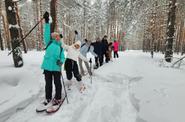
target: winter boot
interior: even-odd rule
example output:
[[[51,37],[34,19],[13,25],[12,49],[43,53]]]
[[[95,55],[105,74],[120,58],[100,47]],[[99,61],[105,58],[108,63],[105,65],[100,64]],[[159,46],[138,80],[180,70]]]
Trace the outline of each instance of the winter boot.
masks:
[[[81,94],[86,88],[85,86],[82,82],[78,82],[77,87]]]
[[[52,106],[51,101],[52,100],[44,100],[38,107],[37,105],[36,112],[42,112],[46,111],[47,108],[51,106]]]
[[[46,110],[47,113],[56,113],[54,112],[58,111],[64,100],[59,99],[55,99],[55,97],[52,101],[52,106],[48,107]]]
[[[67,84],[67,89],[70,90],[71,90],[71,87],[73,83],[70,79]]]

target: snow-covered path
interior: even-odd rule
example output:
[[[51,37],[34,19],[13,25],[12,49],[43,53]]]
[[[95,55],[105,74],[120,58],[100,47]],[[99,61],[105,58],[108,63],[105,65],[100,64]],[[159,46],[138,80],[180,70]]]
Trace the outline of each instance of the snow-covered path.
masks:
[[[87,85],[87,90],[82,94],[78,91],[75,84],[73,86],[71,91],[68,91],[69,105],[65,102],[62,107],[57,113],[48,116],[44,113],[38,114],[34,111],[38,103],[44,98],[44,82],[42,72],[39,68],[42,60],[43,53],[34,51],[24,56],[25,62],[24,68],[16,69],[11,66],[12,62],[10,61],[13,59],[6,58],[4,54],[0,61],[0,96],[4,99],[0,99],[0,108],[7,111],[0,111],[0,122],[10,117],[6,122],[55,122],[59,121],[66,122],[183,122],[185,121],[183,113],[185,113],[184,105],[185,107],[185,74],[185,69],[178,69],[162,67],[159,66],[159,62],[164,56],[160,54],[156,54],[153,60],[151,59],[149,54],[138,51],[128,51],[120,53],[120,59],[114,59],[114,61],[104,65],[100,68],[94,71],[94,76],[92,77],[93,83],[91,85],[89,76],[83,77],[83,82]],[[26,104],[23,104],[19,101],[26,101]],[[16,81],[16,84],[13,82]]]
[[[42,122],[40,121],[51,122],[59,121],[68,122],[135,122],[136,118],[136,111],[132,105],[129,98],[128,79],[128,78],[123,75],[115,73],[113,70],[112,75],[111,75],[104,73],[104,75],[99,75],[99,73],[95,74],[93,78],[93,82],[92,86],[90,83],[90,79],[86,76],[84,79],[88,87],[87,91],[86,91],[82,94],[77,91],[76,87],[73,87],[73,90],[69,92],[68,97],[69,95],[69,98],[70,104],[64,103],[62,107],[58,112],[53,115],[49,116],[46,116],[46,114],[36,114],[34,109],[39,102],[38,100],[37,100],[23,110],[12,116],[7,122],[13,122],[11,121],[22,122]]]

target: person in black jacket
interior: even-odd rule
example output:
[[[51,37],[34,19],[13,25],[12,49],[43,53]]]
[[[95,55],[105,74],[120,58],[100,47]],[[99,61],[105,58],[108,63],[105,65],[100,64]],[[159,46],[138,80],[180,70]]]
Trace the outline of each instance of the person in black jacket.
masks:
[[[103,65],[103,46],[101,41],[99,37],[95,40],[97,41],[90,44],[93,46],[94,46],[94,51],[97,55],[97,57],[95,57],[95,67],[93,68],[97,69],[98,67]]]
[[[107,36],[105,35],[102,40],[102,46],[103,58],[102,56],[103,59],[102,60],[104,61],[104,56],[105,58],[105,62],[108,63],[109,59],[108,52],[107,54],[108,50],[108,45]]]

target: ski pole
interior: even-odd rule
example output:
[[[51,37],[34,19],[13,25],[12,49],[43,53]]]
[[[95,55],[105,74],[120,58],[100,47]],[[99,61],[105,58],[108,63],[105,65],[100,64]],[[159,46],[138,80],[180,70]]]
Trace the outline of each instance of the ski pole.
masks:
[[[61,71],[62,82],[64,87],[65,96],[67,100],[67,105],[69,103],[67,94],[66,89],[64,82],[64,79]]]
[[[41,20],[37,22],[35,26],[22,38],[19,42],[20,43],[25,39],[26,39],[29,34],[36,28],[43,19],[42,17]],[[8,54],[8,57],[15,49],[14,47]]]
[[[91,83],[92,85],[92,60],[91,57],[89,63],[90,61],[90,73],[91,71],[90,77]]]

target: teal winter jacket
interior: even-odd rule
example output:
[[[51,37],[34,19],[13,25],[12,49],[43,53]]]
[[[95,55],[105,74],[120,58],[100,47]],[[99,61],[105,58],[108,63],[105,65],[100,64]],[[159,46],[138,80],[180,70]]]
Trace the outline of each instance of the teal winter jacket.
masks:
[[[56,64],[58,63],[56,63],[59,58],[60,60],[64,65],[65,57],[63,48],[60,56],[61,46],[62,45],[61,41],[56,41],[55,39],[51,39],[50,26],[50,24],[46,23],[45,22],[44,29],[44,42],[46,47],[51,40],[52,42],[47,48],[45,52],[45,53],[43,61],[41,68],[41,69],[51,71],[61,71],[61,67]]]

